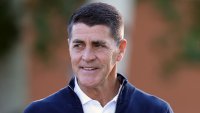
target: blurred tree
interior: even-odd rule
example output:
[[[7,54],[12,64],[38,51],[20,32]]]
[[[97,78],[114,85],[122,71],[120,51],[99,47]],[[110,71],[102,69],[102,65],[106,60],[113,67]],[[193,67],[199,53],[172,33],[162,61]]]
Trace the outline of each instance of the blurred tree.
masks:
[[[33,1],[29,0],[29,4],[27,8],[30,10],[33,15],[33,20],[37,30],[38,36],[35,43],[35,49],[38,54],[45,59],[49,56],[49,52],[50,52],[48,49],[50,45],[52,45],[56,44],[55,41],[59,41],[58,37],[53,37],[53,33],[56,31],[52,31],[51,27],[53,27],[49,24],[51,24],[50,20],[54,19],[52,18],[57,18],[58,16],[62,18],[67,22],[68,17],[71,15],[72,11],[74,11],[78,6],[84,2],[84,0],[39,0]],[[58,38],[55,40],[53,39]],[[33,7],[28,7],[31,6]],[[67,25],[66,22],[65,24]]]
[[[23,10],[17,9],[19,12],[13,10],[12,4],[17,1],[11,0],[1,0],[0,3],[0,31],[1,29],[0,38],[0,57],[1,57],[8,53],[13,46],[18,40],[19,42],[19,32],[20,30],[18,24],[19,26],[18,20],[20,21],[20,16],[21,18],[23,14],[28,12],[32,15],[34,23],[36,27],[37,33],[38,34],[36,38],[35,46],[34,46],[37,53],[38,54],[44,58],[48,56],[49,50],[48,52],[48,48],[51,44],[55,44],[56,43],[52,43],[54,38],[52,34],[50,23],[50,18],[55,18],[55,16],[59,16],[63,18],[67,21],[68,16],[70,16],[70,15],[74,9],[84,2],[84,0],[28,0],[21,2],[23,0],[19,0],[16,2],[20,2],[21,6],[23,6]]]
[[[157,8],[160,12],[170,24],[170,31],[164,36],[159,37],[159,38],[155,41],[160,43],[160,47],[166,45],[165,47],[172,45],[173,45],[174,49],[176,52],[173,53],[173,58],[165,59],[164,64],[164,75],[168,76],[173,72],[182,64],[200,64],[200,1],[198,0],[193,0],[189,1],[181,0],[180,1],[174,0],[153,0],[152,2],[155,8]],[[184,11],[179,9],[177,4],[186,4],[188,9],[188,12],[182,12],[180,11]],[[184,22],[184,18],[188,18],[189,15],[189,24]],[[184,26],[188,24],[187,27]],[[171,51],[170,48],[169,51]],[[143,1],[145,0],[140,0]]]
[[[17,15],[14,13],[17,13],[13,11],[11,7],[11,2],[13,1],[7,0],[1,0],[0,3],[0,58],[2,58],[15,44],[19,39],[18,35],[19,33],[18,27],[17,24]]]

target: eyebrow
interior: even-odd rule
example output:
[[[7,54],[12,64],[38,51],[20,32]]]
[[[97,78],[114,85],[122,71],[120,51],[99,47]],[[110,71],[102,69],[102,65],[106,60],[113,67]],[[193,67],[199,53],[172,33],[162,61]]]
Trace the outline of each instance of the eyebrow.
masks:
[[[97,41],[92,41],[92,44],[98,45],[96,44],[102,45],[106,45],[106,42],[101,40],[95,40]],[[83,43],[85,42],[79,39],[75,39],[74,41],[73,39],[73,43]]]
[[[77,39],[75,39],[75,41],[74,39],[72,43],[84,43],[84,41]]]
[[[98,40],[96,41],[92,41],[92,44],[99,45],[106,45],[106,42],[104,41]]]

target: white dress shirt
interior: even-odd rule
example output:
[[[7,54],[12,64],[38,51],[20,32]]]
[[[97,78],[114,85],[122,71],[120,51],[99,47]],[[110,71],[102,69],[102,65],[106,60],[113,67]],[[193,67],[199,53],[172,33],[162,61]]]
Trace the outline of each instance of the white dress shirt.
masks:
[[[84,113],[115,113],[116,106],[117,100],[121,87],[120,85],[120,87],[117,95],[110,101],[104,106],[102,107],[100,103],[101,102],[99,102],[96,100],[94,100],[87,96],[80,88],[78,84],[76,79],[78,78],[75,78],[75,86],[74,90],[75,92],[78,96],[82,104]]]

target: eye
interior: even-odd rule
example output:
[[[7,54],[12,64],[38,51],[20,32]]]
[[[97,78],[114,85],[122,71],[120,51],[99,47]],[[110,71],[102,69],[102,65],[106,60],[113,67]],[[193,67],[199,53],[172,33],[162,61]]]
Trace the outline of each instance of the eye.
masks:
[[[74,48],[79,48],[83,47],[83,44],[77,43],[78,44],[74,44],[73,47]]]
[[[105,45],[98,43],[97,43],[93,45],[95,46],[93,47],[99,47],[97,48],[102,47],[107,47]]]

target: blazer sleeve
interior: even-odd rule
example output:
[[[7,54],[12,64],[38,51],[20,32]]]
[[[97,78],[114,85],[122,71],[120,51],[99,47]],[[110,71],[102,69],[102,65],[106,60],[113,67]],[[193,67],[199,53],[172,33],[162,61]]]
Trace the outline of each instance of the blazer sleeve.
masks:
[[[25,108],[24,113],[51,113],[51,110],[50,112],[47,104],[48,103],[39,102],[35,101],[37,102],[33,102]]]
[[[168,108],[166,113],[174,113],[170,105],[168,103]]]

